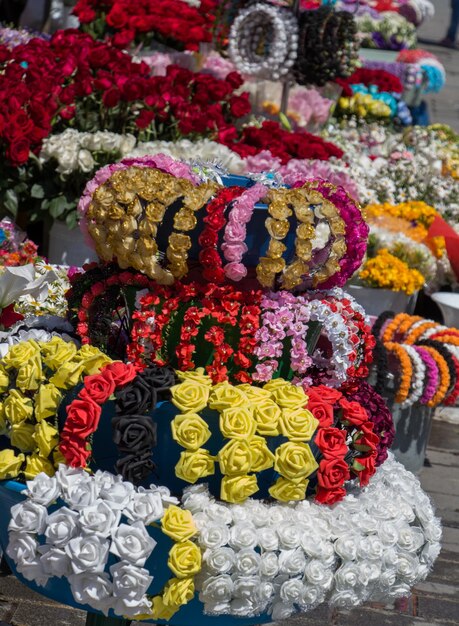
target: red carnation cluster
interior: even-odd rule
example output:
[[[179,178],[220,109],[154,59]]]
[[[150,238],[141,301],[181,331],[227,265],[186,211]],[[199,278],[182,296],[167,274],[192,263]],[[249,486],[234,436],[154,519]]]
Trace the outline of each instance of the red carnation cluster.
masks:
[[[325,141],[319,137],[304,131],[292,132],[284,130],[277,121],[264,121],[261,127],[249,126],[244,128],[239,137],[235,128],[229,128],[222,130],[219,134],[219,141],[237,153],[243,158],[256,155],[264,150],[269,150],[273,156],[279,158],[283,165],[292,159],[310,159],[327,160],[332,156],[340,158],[344,155],[343,151],[332,143]]]
[[[362,84],[366,86],[377,85],[379,92],[398,93],[402,93],[404,89],[402,82],[398,77],[385,70],[379,69],[358,68],[350,77],[344,78],[336,79],[336,83],[343,87],[343,96],[347,97],[351,97],[353,93],[350,85],[357,84]]]
[[[213,29],[218,0],[201,0],[198,7],[192,6],[182,0],[79,0],[74,9],[74,13],[87,32],[98,36],[105,35],[113,35],[113,45],[124,48],[134,42],[148,44],[154,39],[183,49],[198,50],[200,42],[211,42]]]

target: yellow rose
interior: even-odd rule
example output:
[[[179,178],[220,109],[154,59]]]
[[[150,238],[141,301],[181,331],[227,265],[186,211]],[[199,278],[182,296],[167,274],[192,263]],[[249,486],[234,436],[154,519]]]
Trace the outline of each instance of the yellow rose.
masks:
[[[271,380],[265,384],[263,385],[263,389],[269,392],[270,394],[277,389],[283,387],[287,385],[291,385],[291,383],[283,378],[279,377]]]
[[[281,410],[275,402],[269,399],[263,399],[263,400],[255,404],[254,413],[254,418],[257,424],[256,429],[259,434],[265,436],[276,436],[280,434],[279,427],[279,420],[281,416]]]
[[[0,436],[5,435],[8,431],[8,425],[5,417],[3,403],[0,403]]]
[[[8,479],[12,479],[17,477],[20,471],[20,469],[25,459],[24,454],[20,454],[16,456],[12,449],[5,449],[0,451],[0,480]]]
[[[37,390],[41,382],[43,376],[41,356],[39,352],[33,354],[29,361],[23,364],[19,369],[16,381],[16,384],[19,389],[24,392],[30,390]]]
[[[185,481],[193,484],[199,479],[214,474],[214,458],[208,451],[201,448],[195,451],[185,451],[181,453],[180,458],[175,467],[175,472],[177,477]]]
[[[172,422],[171,425],[173,439],[178,442],[181,446],[190,450],[196,450],[202,446],[210,438],[211,433],[206,422],[196,413],[184,413],[176,416]]]
[[[273,466],[275,457],[273,453],[268,449],[267,443],[264,437],[254,436],[249,443],[252,454],[252,464],[251,471],[258,473]]]
[[[8,375],[4,367],[0,364],[0,393],[1,393],[5,392],[8,388],[10,384],[10,380]]]
[[[291,409],[302,408],[307,405],[308,398],[301,386],[300,387],[290,384],[282,386],[275,389],[271,392],[274,400],[282,409]]]
[[[12,389],[4,402],[4,412],[5,416],[11,424],[18,424],[23,421],[32,417],[33,415],[33,402],[15,389]]]
[[[269,492],[272,497],[280,501],[285,502],[304,500],[305,498],[306,491],[309,481],[305,479],[295,482],[282,477],[279,477],[274,485],[269,488]]]
[[[41,385],[36,394],[34,399],[35,401],[35,417],[38,422],[49,417],[56,415],[59,406],[62,399],[62,394],[54,384],[50,383]]]
[[[38,354],[40,357],[40,345],[34,340],[30,340],[13,345],[10,349],[7,354],[3,359],[3,366],[7,369],[13,368],[18,369],[32,358],[34,354]]]
[[[150,616],[146,615],[146,619],[158,619],[166,621],[169,621],[172,616],[177,612],[180,607],[178,606],[167,606],[165,605],[161,596],[155,596],[152,600],[153,604],[152,609],[152,615]],[[140,617],[136,615],[136,621]]]
[[[226,444],[218,453],[218,459],[221,473],[232,476],[234,475],[247,474],[252,468],[252,461],[253,461],[250,441],[243,439],[233,439]]]
[[[65,342],[61,337],[54,336],[50,341],[41,343],[41,349],[44,356],[43,360],[47,367],[48,367],[54,371],[66,362],[72,360],[78,350],[73,342]]]
[[[23,453],[35,451],[36,445],[33,435],[35,430],[34,425],[24,421],[17,424],[13,424],[9,435],[12,446],[19,449]]]
[[[183,578],[196,575],[201,569],[201,552],[197,545],[188,540],[184,542],[174,544],[169,553],[168,564],[169,569],[179,578]]]
[[[220,495],[221,499],[231,503],[242,503],[249,497],[258,491],[257,477],[253,475],[244,475],[229,477],[231,476],[223,476],[221,483],[221,490]]]
[[[194,522],[191,512],[174,505],[170,505],[166,510],[161,520],[162,531],[175,541],[184,541],[189,539],[197,533],[197,529]]]
[[[193,599],[195,589],[193,577],[181,578],[173,578],[168,581],[163,591],[162,597],[163,601],[166,606],[181,606],[187,603]]]
[[[60,451],[59,448],[55,448],[53,452],[52,457],[53,464],[55,468],[58,468],[59,464],[64,464],[64,466],[67,462],[65,458]]]
[[[46,421],[43,421],[35,426],[34,438],[40,455],[46,458],[57,445],[59,440],[59,433],[57,429]]]
[[[295,441],[301,441],[310,440],[319,425],[319,422],[309,410],[300,408],[291,410],[289,409],[283,409],[280,421],[280,426],[282,434],[289,439]]]
[[[180,381],[193,381],[197,383],[212,387],[212,379],[205,372],[204,368],[200,367],[193,370],[184,372],[180,371],[176,371],[176,375]]]
[[[244,384],[240,384],[235,387],[244,393],[250,401],[255,402],[259,402],[260,400],[269,399],[271,395],[269,391],[259,387],[245,383]]]
[[[250,437],[255,434],[257,424],[253,417],[253,408],[249,406],[245,408],[241,407],[227,408],[220,414],[219,423],[220,430],[224,437],[231,438],[241,438],[245,439]]]
[[[306,444],[298,442],[289,441],[283,444],[276,449],[275,456],[275,469],[284,477],[293,480],[297,480],[308,476],[317,469],[318,465],[311,451],[310,447]]]
[[[53,476],[55,472],[53,465],[50,461],[44,458],[37,454],[34,454],[26,457],[26,467],[24,473],[26,479],[30,480],[32,479],[41,472],[45,473],[49,476]]]
[[[208,402],[210,389],[207,385],[201,384],[191,380],[192,381],[185,381],[177,385],[172,386],[170,390],[172,395],[172,401],[175,406],[184,413],[191,412],[198,412],[202,410],[206,407]]]
[[[209,407],[215,410],[222,411],[227,408],[244,406],[248,403],[248,399],[243,391],[227,382],[224,382],[216,384],[212,389],[209,400]]]
[[[77,385],[80,381],[83,375],[84,367],[84,363],[80,361],[72,360],[62,364],[49,381],[60,389],[68,389]]]
[[[97,348],[90,345],[83,345],[76,354],[75,359],[83,363],[84,367],[84,374],[91,375],[98,373],[102,368],[105,365],[112,362],[112,359],[111,359]]]

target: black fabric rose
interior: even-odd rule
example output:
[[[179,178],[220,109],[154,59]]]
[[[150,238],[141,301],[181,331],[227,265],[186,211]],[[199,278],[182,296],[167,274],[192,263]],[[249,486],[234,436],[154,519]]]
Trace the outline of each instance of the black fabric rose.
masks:
[[[163,367],[153,364],[152,365],[140,373],[139,376],[152,387],[155,389],[158,395],[166,391],[175,384],[176,380],[174,370],[169,367]]]
[[[145,448],[134,454],[129,454],[119,459],[116,464],[116,471],[122,476],[124,480],[128,481],[135,485],[139,484],[150,474],[155,470],[155,465],[152,458],[152,453],[150,448]]]
[[[156,425],[148,415],[117,415],[112,420],[113,439],[121,453],[133,454],[136,455],[143,449],[148,448],[151,455],[151,448],[156,445]]]
[[[157,392],[154,386],[141,375],[137,375],[135,379],[123,388],[119,389],[115,392],[116,404],[116,413],[122,415],[137,415],[150,412],[155,407],[157,399]]]

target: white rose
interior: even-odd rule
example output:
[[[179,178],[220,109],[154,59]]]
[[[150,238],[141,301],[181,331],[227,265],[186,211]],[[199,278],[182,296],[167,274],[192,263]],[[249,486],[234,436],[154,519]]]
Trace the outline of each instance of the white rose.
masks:
[[[258,534],[258,543],[260,547],[264,550],[269,551],[276,551],[279,547],[279,540],[278,536],[276,532],[273,528],[264,527],[259,529]]]
[[[358,535],[351,535],[347,534],[342,536],[338,538],[334,544],[334,549],[336,553],[343,561],[355,560],[357,555]]]
[[[204,603],[204,615],[223,615],[230,614],[231,611],[230,606],[230,601],[226,602],[210,602]]]
[[[408,553],[400,552],[394,565],[399,576],[409,585],[415,582],[418,576],[417,572],[419,565],[419,560],[414,556]]]
[[[244,505],[240,504],[236,504],[231,507],[232,516],[235,523],[240,523],[248,521],[251,524],[251,517],[249,509]]]
[[[56,167],[57,171],[64,174],[68,174],[72,172],[77,169],[78,165],[78,150],[77,146],[70,148],[67,146],[65,146],[54,155],[57,159],[59,164],[57,168]]]
[[[87,534],[94,534],[102,538],[107,538],[111,533],[113,528],[117,526],[119,523],[121,515],[120,511],[113,511],[107,502],[99,500],[92,505],[80,511],[79,522],[84,533]]]
[[[280,597],[283,602],[287,603],[291,603],[298,602],[302,596],[303,592],[303,584],[299,578],[294,578],[284,582],[280,589]]]
[[[29,500],[27,500],[11,507],[10,514],[11,518],[7,529],[10,531],[37,533],[39,534],[43,533],[47,522],[47,509],[42,505]]]
[[[247,523],[242,524],[238,523],[231,528],[230,533],[229,545],[234,548],[238,549],[249,548],[254,548],[257,544],[257,533],[255,528]]]
[[[272,583],[268,581],[264,581],[262,580],[258,588],[257,593],[257,597],[262,605],[264,606],[267,604],[274,594],[274,587]]]
[[[277,602],[272,605],[271,614],[272,619],[274,622],[286,619],[292,615],[295,611],[294,605],[290,604],[286,604],[282,602]]]
[[[236,558],[235,565],[236,569],[241,576],[251,576],[257,574],[259,570],[260,564],[260,555],[252,549],[248,548],[249,549],[243,549],[236,553]]]
[[[121,476],[117,475],[113,482],[101,485],[100,493],[100,497],[108,502],[112,509],[121,510],[125,508],[129,503],[132,495],[135,490],[133,484],[129,482],[124,482]]]
[[[296,548],[300,545],[301,541],[302,533],[300,528],[290,522],[287,521],[280,524],[279,525],[276,530],[279,537],[280,543],[280,547],[284,549],[292,549]]]
[[[110,552],[121,558],[126,560],[135,565],[143,566],[155,547],[157,542],[149,535],[143,522],[137,521],[130,525],[122,524],[112,533],[112,542],[110,548]]]
[[[6,549],[6,554],[17,564],[31,562],[37,557],[39,544],[33,536],[29,534],[21,532],[9,532],[9,538],[8,545]]]
[[[60,488],[55,476],[50,477],[42,471],[30,481],[26,481],[27,487],[27,494],[29,498],[35,502],[44,506],[47,506],[58,498],[60,494]]]
[[[433,543],[427,542],[424,547],[421,554],[421,559],[420,557],[421,562],[425,562],[429,565],[433,564],[436,559],[440,553],[441,549],[441,544],[438,542]]]
[[[136,137],[130,134],[126,134],[121,136],[121,140],[119,150],[122,156],[126,155],[134,149],[136,142]]]
[[[350,588],[358,587],[360,585],[359,574],[359,568],[357,564],[353,562],[347,562],[338,569],[335,574],[335,585],[337,590],[347,590]]]
[[[255,500],[248,500],[246,504],[248,510],[250,514],[250,518],[252,522],[257,528],[261,528],[265,526],[267,521],[267,507],[260,502]]]
[[[161,497],[159,493],[146,490],[139,486],[139,492],[131,494],[131,499],[128,505],[124,508],[123,513],[129,520],[134,521],[138,520],[147,525],[159,520],[164,515],[164,509]]]
[[[440,541],[442,534],[442,530],[439,519],[434,519],[431,523],[423,528],[425,540],[433,543]]]
[[[279,567],[278,558],[275,552],[266,552],[261,555],[260,564],[260,573],[268,578],[273,578],[277,575],[279,571]]]
[[[410,552],[416,552],[423,545],[425,541],[425,537],[423,532],[420,528],[416,527],[411,527],[406,525],[399,529],[399,534],[397,543],[399,547]]]
[[[305,577],[308,582],[324,589],[329,589],[332,584],[333,580],[333,575],[331,570],[325,567],[323,563],[319,560],[311,559],[306,565],[304,571]]]
[[[230,536],[229,528],[225,525],[216,523],[208,523],[201,528],[198,539],[200,544],[206,548],[213,549],[223,546],[228,543]]]
[[[225,547],[220,547],[210,550],[209,549],[204,552],[203,558],[212,574],[225,574],[231,571],[235,562],[235,553],[231,548]]]
[[[208,489],[205,484],[199,484],[197,485],[193,485],[185,489],[183,493],[182,500],[183,506],[194,514],[206,509],[210,501]]]
[[[230,575],[223,575],[211,577],[203,581],[202,589],[199,595],[200,602],[207,603],[213,605],[223,603],[227,603],[231,601],[233,595],[234,585]]]
[[[164,509],[171,505],[180,505],[179,501],[177,497],[171,495],[170,490],[166,486],[162,486],[150,485],[150,489],[160,494]]]
[[[378,529],[378,535],[380,539],[385,546],[392,546],[396,544],[399,534],[397,526],[393,522],[385,521],[380,523]]]
[[[116,599],[115,610],[116,614],[131,616],[139,613],[138,607],[150,585],[154,578],[149,575],[148,570],[134,566],[131,563],[121,562],[110,567],[110,571],[113,581],[113,594]]]
[[[330,604],[337,607],[342,608],[348,608],[358,606],[363,601],[356,592],[352,590],[347,589],[345,590],[340,590],[335,592],[330,599]]]
[[[395,569],[387,569],[382,571],[379,577],[378,581],[378,585],[382,587],[386,587],[388,588],[392,587],[395,583],[396,579],[396,573]]]
[[[303,551],[299,547],[298,549],[281,551],[279,555],[279,568],[280,572],[293,576],[303,573],[306,565],[306,559]]]
[[[356,527],[360,528],[362,532],[369,534],[376,533],[378,529],[379,523],[375,518],[370,515],[366,514],[355,514],[356,522]]]
[[[114,606],[114,599],[112,593],[112,584],[107,573],[83,572],[84,573],[69,576],[69,580],[72,593],[77,603],[82,604],[86,604],[97,610],[99,610],[107,616],[108,610]]]
[[[381,560],[381,563],[383,567],[392,567],[397,558],[398,552],[398,550],[394,547],[389,547],[391,548],[386,548],[383,554],[383,556]]]
[[[95,162],[90,152],[85,149],[81,149],[78,153],[77,159],[79,168],[82,172],[89,172],[93,170],[95,166]]]
[[[229,525],[232,521],[232,515],[229,507],[219,504],[215,502],[211,502],[207,507],[205,511],[209,519],[215,522]]]
[[[379,563],[374,561],[364,560],[357,563],[359,567],[359,579],[362,584],[367,585],[371,582],[378,580],[381,571],[381,567]]]
[[[261,579],[257,576],[250,576],[246,577],[242,577],[234,579],[234,589],[233,593],[235,598],[239,598],[251,600],[253,601],[256,597],[259,586],[261,583]]]
[[[246,597],[242,598],[237,598],[231,601],[230,606],[230,614],[234,616],[241,617],[251,617],[256,614],[259,614],[259,607],[256,602],[255,598],[251,597]]]
[[[377,560],[381,559],[384,550],[384,546],[378,537],[373,535],[374,536],[366,536],[361,538],[359,543],[358,550],[359,557],[363,559]]]
[[[61,577],[64,576],[66,577],[73,573],[71,567],[70,559],[63,549],[55,548],[46,544],[39,547],[39,551],[42,555],[40,559],[45,573],[51,576]]]
[[[333,545],[331,541],[325,540],[317,534],[309,534],[304,533],[302,539],[301,544],[304,551],[310,557],[319,559],[327,566],[331,565],[335,559],[335,554]]]
[[[49,576],[44,572],[43,567],[39,558],[35,558],[33,560],[22,563],[17,564],[16,568],[19,573],[27,580],[32,581],[41,586],[45,586],[49,580]]]
[[[412,505],[405,501],[401,499],[398,504],[399,513],[399,517],[402,516],[405,521],[409,523],[413,522],[415,520],[416,516],[414,511]]]
[[[93,477],[93,480],[98,487],[99,493],[103,490],[107,493],[111,487],[116,481],[115,475],[107,471],[97,470]]]
[[[71,566],[74,573],[77,574],[83,573],[88,571],[97,572],[103,571],[108,558],[109,543],[95,536],[83,537],[80,536],[72,538],[64,548],[71,561]]]
[[[99,487],[88,474],[79,472],[78,474],[68,474],[65,479],[65,484],[62,485],[62,497],[67,504],[74,510],[79,510],[91,505],[96,501],[98,495]]]
[[[52,544],[57,547],[63,547],[77,534],[79,527],[78,521],[79,517],[78,513],[69,509],[66,507],[62,507],[50,515],[48,517],[45,535],[47,539],[47,543]]]
[[[283,521],[290,518],[292,514],[290,509],[287,507],[275,505],[268,508],[268,512],[269,524],[275,527]]]
[[[310,607],[316,604],[322,596],[319,589],[316,587],[308,584],[304,584],[303,591],[300,604],[305,608]]]

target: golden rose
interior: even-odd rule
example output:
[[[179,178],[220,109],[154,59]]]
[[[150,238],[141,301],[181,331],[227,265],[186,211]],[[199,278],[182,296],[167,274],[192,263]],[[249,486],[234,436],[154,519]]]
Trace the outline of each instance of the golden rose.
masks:
[[[193,370],[184,372],[180,371],[176,371],[176,374],[179,380],[184,381],[193,381],[200,384],[206,385],[210,387],[212,386],[212,379],[205,372],[204,368],[200,367]]]
[[[256,386],[245,383],[244,384],[240,384],[236,386],[236,390],[237,389],[243,392],[250,401],[254,402],[258,402],[262,400],[270,398],[270,392],[260,387],[256,387]]]
[[[57,446],[59,439],[59,433],[57,429],[46,421],[42,421],[35,426],[34,438],[40,455],[43,457],[48,457],[52,450]]]
[[[190,511],[183,509],[171,504],[166,510],[161,520],[162,531],[175,541],[179,542],[184,541],[189,539],[197,533],[197,529],[194,522],[193,517]]]
[[[282,477],[279,477],[274,485],[269,488],[269,492],[272,497],[280,501],[285,502],[304,500],[305,499],[306,491],[309,481],[305,479],[295,482]]]
[[[65,342],[62,338],[54,336],[49,342],[41,343],[41,349],[44,356],[43,360],[46,366],[53,370],[53,371],[57,369],[66,362],[72,360],[78,350],[73,342]]]
[[[23,421],[32,417],[33,415],[33,402],[15,389],[12,389],[4,402],[4,412],[5,416],[11,424],[18,424]]]
[[[253,417],[253,408],[249,407],[245,408],[238,406],[237,407],[224,409],[220,416],[219,422],[220,430],[224,437],[231,438],[249,438],[255,434],[257,424]]]
[[[168,564],[169,569],[179,578],[184,578],[196,575],[201,569],[201,552],[197,545],[188,540],[187,541],[174,544],[169,553]]]
[[[23,364],[19,369],[16,381],[16,384],[19,389],[24,392],[30,390],[37,390],[43,377],[41,356],[39,352],[33,354],[29,361]]]
[[[152,600],[153,604],[152,609],[152,615],[146,615],[145,619],[158,619],[163,620],[167,622],[178,610],[181,606],[175,605],[167,606],[165,605],[161,596],[155,596]],[[136,615],[136,621],[140,617]]]
[[[50,380],[50,382],[60,389],[69,389],[77,385],[80,381],[83,375],[84,367],[84,363],[80,361],[72,360],[63,364],[55,373]]]
[[[201,384],[191,380],[185,380],[185,381],[177,385],[172,386],[170,390],[172,395],[172,401],[175,406],[184,413],[191,412],[198,412],[202,410],[207,406],[210,388],[205,384]]]
[[[55,472],[54,468],[52,463],[45,458],[37,454],[34,454],[26,457],[26,467],[24,473],[26,479],[31,480],[37,475],[42,472],[46,473],[49,476],[53,476]]]
[[[102,368],[105,365],[112,362],[112,359],[111,359],[97,348],[90,345],[83,345],[77,353],[74,360],[82,362],[84,367],[84,373],[90,375],[98,373]]]
[[[17,424],[13,424],[10,433],[10,439],[12,446],[19,449],[20,451],[25,453],[34,451],[37,446],[33,437],[35,430],[35,426],[24,421]]]
[[[209,407],[216,410],[221,411],[227,408],[244,406],[248,403],[248,399],[243,391],[227,382],[222,382],[214,386],[210,395],[209,402]]]
[[[8,479],[12,479],[17,477],[20,471],[22,465],[25,459],[24,454],[15,455],[14,451],[11,449],[5,449],[0,451],[0,480]]]
[[[218,459],[221,473],[232,476],[242,474],[247,474],[252,468],[252,454],[250,441],[243,439],[233,439],[226,444],[218,453]]]
[[[208,451],[201,448],[195,451],[185,451],[181,453],[180,458],[175,467],[175,472],[177,477],[185,481],[193,484],[199,479],[214,474],[214,458]]]
[[[319,422],[309,410],[301,408],[291,410],[289,409],[283,409],[280,421],[280,428],[283,435],[289,439],[295,441],[303,441],[310,440],[319,425]]]
[[[173,578],[168,581],[165,587],[162,595],[163,601],[165,605],[174,607],[186,604],[193,599],[195,589],[193,577],[188,577],[186,578]]]
[[[274,400],[282,409],[291,409],[302,408],[306,406],[308,398],[301,386],[299,387],[289,383],[286,385],[278,387],[270,391]]]
[[[210,438],[211,433],[206,422],[196,413],[184,413],[176,416],[172,422],[171,425],[173,439],[178,442],[181,446],[190,450],[196,450],[202,446]]]
[[[10,384],[10,380],[8,375],[4,367],[0,364],[0,393],[1,393],[5,392],[8,388]]]
[[[16,344],[11,347],[6,355],[3,359],[3,366],[7,369],[15,368],[16,369],[20,368],[25,363],[26,363],[36,354],[40,355],[40,345],[34,340],[33,339]]]
[[[252,464],[251,471],[258,473],[273,466],[275,457],[273,453],[269,450],[265,437],[253,436],[249,443],[252,454]]]
[[[222,478],[220,495],[221,499],[231,503],[242,503],[249,497],[258,491],[257,477],[253,475],[225,476]]]
[[[256,422],[256,429],[259,434],[265,436],[276,436],[280,434],[279,427],[279,420],[281,416],[281,410],[273,400],[267,399],[263,399],[263,400],[255,404],[254,413],[254,418]]]
[[[36,394],[34,399],[35,401],[35,417],[38,422],[49,417],[56,415],[59,406],[62,399],[62,395],[57,387],[54,384],[50,383],[41,385]]]
[[[274,466],[276,471],[284,477],[293,480],[297,480],[308,476],[317,469],[318,465],[308,444],[290,441],[283,444],[276,449],[275,456],[275,462]]]

